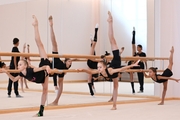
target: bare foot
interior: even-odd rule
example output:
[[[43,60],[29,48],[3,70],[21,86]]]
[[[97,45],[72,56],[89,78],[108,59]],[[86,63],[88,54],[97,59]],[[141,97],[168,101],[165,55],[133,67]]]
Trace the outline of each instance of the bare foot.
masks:
[[[35,15],[32,15],[33,20],[34,20],[32,24],[34,26],[38,26],[38,21]]]
[[[116,107],[112,107],[111,110],[117,110],[117,108]]]
[[[113,98],[112,98],[107,102],[112,102],[113,100]]]
[[[28,85],[27,87],[26,85],[26,89],[29,89]]]
[[[165,105],[163,104],[165,103],[161,102],[157,105]]]
[[[174,53],[174,48],[173,45],[170,51],[172,53]]]
[[[108,11],[109,18],[107,20],[108,22],[112,22],[113,19],[110,11]]]
[[[58,103],[53,102],[53,103],[48,104],[48,106],[58,106]]]
[[[53,17],[51,16],[49,16],[49,22],[50,26],[53,26]]]

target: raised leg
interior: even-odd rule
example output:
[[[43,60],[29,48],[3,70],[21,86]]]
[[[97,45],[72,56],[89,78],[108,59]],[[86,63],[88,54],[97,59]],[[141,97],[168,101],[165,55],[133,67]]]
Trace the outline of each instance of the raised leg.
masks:
[[[135,28],[133,26],[132,39],[132,56],[134,56],[136,52],[136,48],[135,39]]]
[[[35,38],[36,44],[38,48],[41,59],[42,58],[46,59],[47,58],[47,54],[46,53],[43,45],[40,37],[38,26],[38,21],[35,15],[32,16],[34,21],[33,21],[32,25],[34,26]]]
[[[97,24],[96,23],[95,29],[94,38],[90,38],[91,40],[91,46],[90,55],[94,55],[96,43],[97,43],[97,37],[98,29],[99,25]]]
[[[55,35],[53,27],[53,18],[51,15],[49,18],[50,32],[52,45],[52,51],[54,52],[58,52],[58,47]]]
[[[114,37],[113,26],[113,19],[111,14],[109,10],[108,12],[108,16],[109,14],[108,20],[107,20],[109,24],[109,27],[108,34],[111,46],[112,51],[115,50],[119,49],[118,48],[116,41]]]
[[[171,71],[172,70],[173,62],[173,56],[174,52],[174,48],[173,45],[170,51],[169,63],[168,67]]]

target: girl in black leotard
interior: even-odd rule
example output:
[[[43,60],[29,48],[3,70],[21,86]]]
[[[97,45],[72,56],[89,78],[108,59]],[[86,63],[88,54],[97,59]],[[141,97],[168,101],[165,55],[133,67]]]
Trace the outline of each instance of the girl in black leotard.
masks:
[[[113,54],[113,58],[111,62],[109,67],[106,66],[106,61],[102,61],[98,62],[98,70],[95,70],[79,69],[79,71],[83,71],[86,72],[90,74],[96,74],[98,73],[105,77],[112,78],[114,84],[113,95],[113,105],[112,110],[116,110],[117,108],[116,109],[116,104],[118,92],[118,79],[119,81],[118,73],[123,71],[131,67],[136,66],[137,66],[137,65],[139,61],[136,62],[136,63],[129,66],[124,67],[120,68],[121,66],[121,59],[118,47],[116,43],[116,41],[113,34],[113,20],[112,16],[110,12],[108,12],[109,17],[107,21],[108,21],[109,25],[109,29],[108,34],[111,46],[111,47]]]
[[[30,65],[30,67],[25,59],[21,59],[18,63],[18,69],[20,72],[18,76],[17,77],[13,77],[6,69],[2,69],[2,71],[6,73],[14,83],[15,81],[19,80],[22,76],[23,77],[32,82],[34,82],[38,84],[42,84],[43,92],[42,90],[41,103],[39,112],[34,116],[38,116],[37,117],[43,116],[44,106],[47,98],[48,88],[48,74],[50,71],[50,66],[49,68],[50,62],[47,57],[47,55],[44,49],[43,43],[41,41],[38,28],[38,22],[37,18],[33,15],[34,22],[33,23],[35,35],[35,39],[39,52],[41,59],[40,63],[39,64],[39,68],[34,67]]]
[[[157,68],[151,67],[149,69],[149,75],[148,75],[144,72],[145,77],[148,78],[152,78],[152,80],[158,83],[163,83],[164,89],[163,87],[162,99],[160,103],[157,105],[163,105],[164,103],[164,99],[166,94],[167,88],[168,80],[173,80],[177,82],[180,80],[180,79],[171,78],[171,76],[174,74],[172,73],[173,59],[174,47],[172,47],[170,52],[171,52],[169,59],[169,63],[168,67],[161,75],[157,74]]]
[[[63,89],[63,82],[65,73],[60,73],[62,74],[54,74],[53,76],[54,84],[58,90],[57,95],[54,101],[50,104],[48,105],[58,105],[58,102],[62,93]],[[55,67],[54,68],[62,70],[66,70],[70,68],[72,64],[72,59],[66,58],[64,62],[59,58],[54,58],[54,65],[51,65]],[[55,35],[53,27],[53,17],[51,16],[49,17],[50,31],[51,36],[52,48],[52,53],[54,54],[58,54],[58,46],[57,44]],[[58,77],[58,88],[57,85],[57,75]]]

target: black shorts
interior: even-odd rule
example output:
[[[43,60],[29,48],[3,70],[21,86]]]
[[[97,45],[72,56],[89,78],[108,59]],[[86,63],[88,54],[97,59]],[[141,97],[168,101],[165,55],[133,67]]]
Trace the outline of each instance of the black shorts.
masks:
[[[2,62],[0,60],[0,68],[2,68]]]
[[[162,73],[162,76],[169,77],[171,77],[173,75],[172,71],[168,68]]]
[[[119,49],[117,50],[112,51],[113,55],[113,58],[111,62],[109,67],[116,68],[120,68],[121,66],[121,59],[119,51]]]
[[[94,61],[88,59],[87,62],[88,67],[92,69],[97,69],[97,66],[98,62],[94,62]]]
[[[92,74],[92,77],[97,78],[98,78],[98,74]]]
[[[54,67],[52,63],[52,69],[53,67],[57,69],[58,69],[62,70],[60,69],[65,69],[65,65],[61,59],[59,58],[53,58],[54,60]],[[61,73],[63,74],[57,74],[59,78],[63,78],[65,74],[66,73]],[[52,54],[58,54],[58,52],[52,52]]]
[[[41,58],[39,65],[39,67],[45,66],[46,65],[51,66],[51,64],[49,60],[50,59],[45,58],[47,59]]]
[[[168,67],[162,74],[161,76],[168,77],[170,77],[174,74],[172,72]],[[162,83],[168,81],[167,79],[162,79],[155,81],[158,83]]]
[[[60,69],[62,66],[59,64],[63,62],[59,59],[61,58],[53,58],[54,62],[53,60],[54,64],[54,66],[52,63],[51,68],[55,68]],[[58,54],[58,52],[52,52],[52,54]]]
[[[121,59],[119,49],[112,51],[113,55],[113,58],[109,66],[110,67],[114,69],[119,68],[121,68]],[[117,78],[118,77],[118,73],[113,73],[115,74],[111,75],[111,78]]]

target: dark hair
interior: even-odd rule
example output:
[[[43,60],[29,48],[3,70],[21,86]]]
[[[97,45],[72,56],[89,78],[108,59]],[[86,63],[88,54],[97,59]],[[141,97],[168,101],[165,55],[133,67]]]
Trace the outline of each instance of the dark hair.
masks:
[[[66,63],[69,59],[70,61],[70,58],[65,58],[64,62]]]
[[[14,38],[13,41],[13,43],[14,45],[18,43],[19,41],[19,39],[18,38]]]
[[[140,45],[136,45],[142,49],[143,48],[142,45],[138,44]]]
[[[109,56],[111,54],[107,52],[109,51],[105,51],[105,56]]]
[[[151,70],[155,73],[157,73],[157,69],[159,68],[155,67],[150,67],[149,70]]]
[[[100,61],[99,62],[106,66],[107,66],[107,58],[106,60],[105,55],[101,55],[102,60]]]
[[[65,65],[67,61],[72,59],[68,58],[65,58],[64,63],[65,61]],[[70,64],[69,69],[71,66]]]
[[[5,63],[0,61],[0,68],[3,68],[6,64]]]

